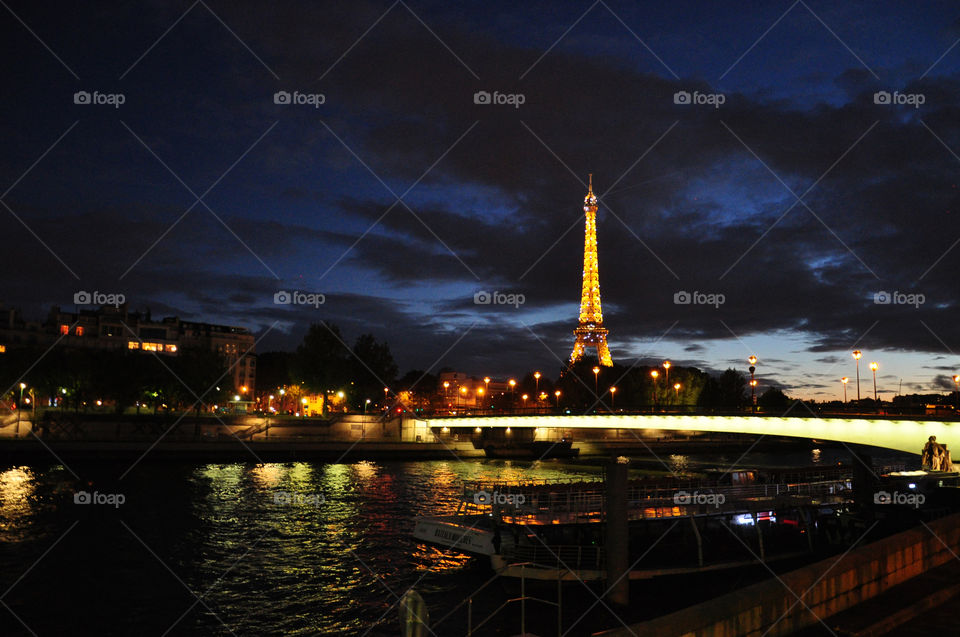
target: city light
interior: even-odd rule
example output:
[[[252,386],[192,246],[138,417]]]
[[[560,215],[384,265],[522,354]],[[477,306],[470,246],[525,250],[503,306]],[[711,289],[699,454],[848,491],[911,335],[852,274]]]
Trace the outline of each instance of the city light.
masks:
[[[856,361],[856,374],[857,392],[857,396],[858,406],[861,398],[860,391],[859,362],[863,354],[859,350],[855,350],[851,353]]]

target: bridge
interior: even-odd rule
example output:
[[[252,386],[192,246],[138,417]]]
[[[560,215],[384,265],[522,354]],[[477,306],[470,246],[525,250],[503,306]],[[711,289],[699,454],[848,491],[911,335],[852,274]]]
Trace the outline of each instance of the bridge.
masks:
[[[436,428],[511,428],[667,430],[715,432],[806,438],[880,447],[911,453],[918,454],[930,435],[936,436],[940,443],[960,445],[960,422],[955,421],[833,417],[821,418],[752,416],[748,415],[719,416],[674,414],[656,415],[556,415],[465,416],[442,416],[419,418],[415,419],[415,427],[424,431]]]

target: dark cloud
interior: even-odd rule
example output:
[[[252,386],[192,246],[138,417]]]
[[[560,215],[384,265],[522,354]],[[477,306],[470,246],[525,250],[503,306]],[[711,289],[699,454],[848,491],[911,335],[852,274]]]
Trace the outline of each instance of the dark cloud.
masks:
[[[692,26],[666,28],[650,41],[681,69],[677,80],[605,12],[599,11],[538,62],[545,49],[573,20],[540,13],[535,34],[520,10],[496,4],[486,13],[452,5],[411,6],[443,42],[400,4],[365,34],[387,8],[378,3],[264,5],[244,2],[210,4],[250,50],[204,10],[187,16],[120,81],[119,77],[183,11],[162,3],[75,16],[88,29],[112,25],[110,44],[89,44],[64,17],[18,6],[28,23],[42,25],[83,80],[79,84],[16,25],[9,25],[16,69],[0,108],[9,151],[0,158],[4,183],[12,184],[74,120],[80,123],[3,199],[78,276],[76,280],[12,214],[0,221],[7,242],[0,264],[20,275],[4,280],[2,298],[31,309],[62,302],[83,288],[125,291],[133,302],[195,318],[245,324],[266,334],[262,347],[292,347],[313,319],[334,319],[349,333],[381,332],[406,364],[425,367],[469,329],[450,357],[463,367],[507,369],[531,358],[552,364],[567,357],[580,289],[583,182],[591,171],[602,200],[599,222],[601,288],[615,352],[651,342],[677,321],[669,336],[697,356],[712,342],[786,333],[801,336],[818,364],[839,366],[852,346],[894,352],[947,352],[960,346],[954,275],[960,263],[956,153],[960,151],[960,76],[951,57],[921,80],[909,45],[890,51],[876,77],[840,48],[828,66],[806,61],[831,36],[784,22],[781,49],[758,49],[722,83],[726,101],[720,109],[674,103],[676,91],[712,93],[717,76],[757,37],[750,29],[709,37]],[[69,98],[78,87],[125,92],[128,103],[115,111],[76,107]],[[274,306],[271,299],[282,288],[326,293],[323,310]],[[891,89],[891,76],[900,92],[925,95],[921,109],[874,104],[874,92]],[[472,302],[479,289],[525,295],[522,308],[481,307]],[[701,75],[691,60],[690,39],[724,59],[718,73]],[[273,104],[278,90],[324,93],[322,108]],[[522,107],[474,104],[477,90],[524,94]],[[923,295],[923,304],[875,303],[879,292]],[[679,291],[723,297],[716,305],[674,303]],[[941,32],[957,28],[951,18],[937,21]],[[764,70],[777,59],[787,75]]]

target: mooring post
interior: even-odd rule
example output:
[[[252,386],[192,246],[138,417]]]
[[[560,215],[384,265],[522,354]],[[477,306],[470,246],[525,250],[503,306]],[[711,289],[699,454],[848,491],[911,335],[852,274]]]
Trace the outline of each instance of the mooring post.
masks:
[[[608,466],[606,481],[606,557],[607,599],[612,603],[622,607],[629,605],[629,548],[627,506],[627,482],[629,459],[621,456],[617,458]]]
[[[874,495],[876,491],[877,481],[877,477],[872,467],[872,457],[859,451],[852,451],[853,471],[853,486],[854,500],[856,504],[862,507],[871,507],[874,503]]]

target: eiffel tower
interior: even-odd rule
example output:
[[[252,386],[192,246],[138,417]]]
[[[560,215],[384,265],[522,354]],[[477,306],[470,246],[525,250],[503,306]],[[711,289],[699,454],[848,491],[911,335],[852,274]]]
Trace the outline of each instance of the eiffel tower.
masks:
[[[574,348],[570,359],[570,366],[583,358],[587,348],[596,348],[600,366],[613,366],[607,342],[608,330],[603,327],[599,282],[596,225],[597,199],[592,190],[592,174],[590,174],[588,192],[584,200],[585,224],[585,235],[582,292],[578,326],[573,332],[576,337]]]

